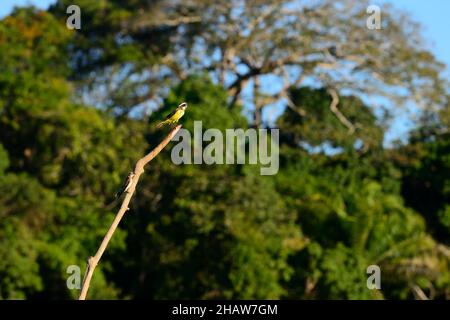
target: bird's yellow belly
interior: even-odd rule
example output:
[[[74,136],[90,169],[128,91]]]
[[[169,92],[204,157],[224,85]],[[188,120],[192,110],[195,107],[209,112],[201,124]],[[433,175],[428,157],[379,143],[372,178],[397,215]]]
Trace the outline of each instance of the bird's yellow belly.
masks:
[[[174,113],[174,114],[170,119],[171,122],[176,122],[184,115],[185,111],[183,110],[179,110]]]

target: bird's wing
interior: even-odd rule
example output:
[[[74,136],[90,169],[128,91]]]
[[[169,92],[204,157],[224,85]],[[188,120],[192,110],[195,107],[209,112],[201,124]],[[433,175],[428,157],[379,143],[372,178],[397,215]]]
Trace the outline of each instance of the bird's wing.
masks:
[[[169,114],[165,117],[165,120],[167,120],[171,118],[171,117],[175,115],[175,113],[179,110],[177,109],[174,110]]]

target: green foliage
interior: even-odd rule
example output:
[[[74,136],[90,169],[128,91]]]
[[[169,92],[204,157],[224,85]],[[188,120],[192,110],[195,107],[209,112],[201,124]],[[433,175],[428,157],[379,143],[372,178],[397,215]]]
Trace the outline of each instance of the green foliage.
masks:
[[[163,57],[175,47],[168,40],[177,27],[162,23],[166,18],[164,12],[160,9],[161,1],[145,1],[137,0],[127,1],[117,0],[99,1],[79,0],[75,3],[82,9],[82,28],[74,33],[74,39],[69,48],[71,54],[69,60],[72,64],[71,77],[77,80],[77,85],[86,91],[90,91],[96,85],[105,85],[106,95],[100,102],[104,108],[111,111],[115,114],[124,115],[134,110],[136,106],[153,96],[163,86],[167,85],[167,80],[155,77],[158,73],[157,69],[162,62]],[[67,18],[66,9],[74,3],[70,0],[61,0],[52,5],[49,10],[64,25]],[[133,79],[129,78],[130,74],[139,75]],[[149,72],[149,67],[156,68]]]
[[[17,221],[10,221],[2,219],[0,224],[2,245],[0,247],[0,280],[0,299],[25,299],[36,291],[42,290],[43,286],[42,280],[39,274],[39,266],[36,260],[38,254],[35,242],[25,228]]]
[[[226,108],[228,104],[227,102],[228,96],[225,90],[219,85],[214,85],[207,75],[191,76],[173,89],[169,94],[164,103],[165,108],[159,109],[151,118],[156,123],[165,118],[165,116],[175,109],[178,104],[183,101],[188,101],[188,107],[186,112],[181,121],[186,129],[193,133],[194,125],[193,121],[202,121],[203,130],[210,128],[215,128],[221,130],[225,136],[225,129],[238,128],[245,128],[247,125],[245,118],[241,115],[239,106],[234,106],[228,109]]]
[[[411,298],[410,287],[411,283],[419,283],[425,273],[427,276],[426,291],[431,285],[442,289],[448,286],[448,258],[436,250],[440,245],[426,235],[425,220],[418,214],[405,206],[398,187],[401,183],[398,175],[388,162],[380,163],[379,154],[366,154],[365,158],[354,159],[352,153],[330,157],[319,154],[311,156],[301,151],[288,151],[285,146],[281,152],[283,156],[282,169],[276,177],[278,189],[290,207],[298,213],[298,220],[309,243],[305,249],[290,259],[295,271],[290,283],[289,298],[327,298],[344,299],[395,298]],[[365,279],[367,279],[366,268],[372,264],[380,265],[382,272],[382,284],[391,290],[376,293],[366,289]],[[295,289],[294,284],[301,287]]]
[[[135,203],[132,209],[138,216],[135,221],[125,221],[125,227],[128,232],[128,248],[134,248],[136,259],[128,259],[127,265],[130,278],[141,281],[129,287],[130,293],[138,297],[169,298],[279,298],[285,293],[280,281],[289,278],[292,271],[287,262],[287,257],[304,246],[303,240],[294,222],[295,214],[286,209],[281,195],[276,192],[272,181],[260,176],[257,168],[249,167],[194,165],[174,166],[168,158],[170,148],[153,161],[141,183],[140,190],[145,190],[146,196]],[[186,117],[180,121],[192,131],[192,121],[202,120],[204,127],[229,128],[244,121],[237,110],[225,110],[224,105],[226,98],[225,91],[204,78],[192,77],[182,83],[169,94],[166,105],[175,105],[180,101],[189,101]],[[137,197],[142,197],[143,192],[139,191]],[[151,118],[159,121],[159,115]],[[150,142],[157,139],[149,136]]]
[[[319,268],[323,275],[320,279],[318,286],[319,295],[325,293],[325,296],[319,296],[319,298],[337,299],[369,299],[374,297],[373,292],[367,290],[366,283],[367,275],[365,271],[368,265],[363,256],[359,255],[355,255],[354,250],[339,243],[335,248],[325,250]]]
[[[0,173],[2,176],[4,172],[9,166],[9,159],[8,154],[4,147],[0,143]]]
[[[434,236],[441,241],[448,244],[448,240],[450,235],[450,231],[447,205],[450,200],[450,182],[449,178],[450,170],[450,144],[448,139],[448,135],[442,135],[431,141],[417,142],[413,143],[421,152],[416,154],[415,158],[415,163],[409,164],[403,164],[402,168],[405,173],[403,191],[407,203],[417,210],[423,213],[431,229]]]
[[[30,8],[17,10],[11,15],[3,19],[0,24],[0,95],[5,98],[0,101],[0,107],[3,119],[5,113],[12,116],[6,123],[19,131],[18,122],[23,113],[45,116],[47,112],[58,106],[65,107],[61,102],[68,99],[69,85],[65,78],[68,73],[67,62],[67,56],[64,52],[69,40],[70,34],[67,29],[60,25],[56,19],[48,13]]]
[[[109,199],[131,166],[131,161],[143,152],[143,135],[135,134],[143,125],[132,120],[118,124],[102,111],[71,103],[71,86],[66,78],[67,72],[65,47],[68,39],[66,28],[47,13],[30,9],[21,9],[0,22],[0,44],[1,58],[0,93],[1,109],[0,188],[2,195],[0,199],[2,222],[0,227],[2,264],[0,268],[0,276],[2,287],[0,298],[67,298],[76,296],[77,292],[68,290],[66,286],[66,269],[70,264],[84,266],[87,257],[93,253],[113,216],[102,207],[104,200]],[[104,298],[117,297],[118,290],[106,282],[100,269],[96,281],[98,288],[93,290],[93,297]],[[112,252],[124,250],[124,233],[118,232],[112,243]],[[128,158],[117,155],[127,152],[127,147],[129,151]],[[109,264],[105,261],[106,271]]]

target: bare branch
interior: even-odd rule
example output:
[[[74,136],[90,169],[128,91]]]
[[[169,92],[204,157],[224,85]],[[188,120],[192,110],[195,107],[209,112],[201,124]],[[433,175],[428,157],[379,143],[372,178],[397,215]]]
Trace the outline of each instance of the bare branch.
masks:
[[[185,16],[183,17],[179,17],[175,19],[171,19],[159,21],[159,25],[160,24],[168,26],[176,26],[182,24],[186,24],[199,22],[203,19],[202,18],[198,16],[194,16],[188,17],[189,16]]]
[[[413,285],[412,288],[412,290],[416,299],[421,300],[429,300],[429,299],[423,291],[418,285]]]
[[[157,156],[161,151],[172,139],[182,126],[179,125],[171,130],[161,143],[145,156],[137,161],[134,171],[134,176],[130,187],[125,196],[121,206],[103,240],[96,254],[88,259],[87,268],[83,281],[81,292],[78,300],[85,300],[94,271],[100,260],[111,238],[118,226],[125,213],[129,208],[128,206],[136,188],[140,176],[144,171],[144,166]]]
[[[203,20],[200,16],[180,16],[172,18],[162,18],[161,20],[157,19],[152,19],[145,15],[142,16],[137,18],[135,22],[132,23],[130,27],[124,25],[123,28],[129,28],[133,30],[137,30],[143,28],[149,27],[160,26],[175,27],[184,24],[188,24],[200,22]]]
[[[349,134],[353,134],[355,130],[355,127],[344,115],[337,107],[339,103],[339,97],[335,89],[328,89],[328,93],[331,95],[332,99],[330,106],[330,110],[334,113],[340,122],[345,125],[348,129]]]
[[[284,97],[285,98],[287,102],[287,106],[292,110],[297,113],[302,117],[306,115],[306,110],[298,106],[293,103],[292,98],[291,100],[288,94],[286,94],[282,93],[282,97]]]

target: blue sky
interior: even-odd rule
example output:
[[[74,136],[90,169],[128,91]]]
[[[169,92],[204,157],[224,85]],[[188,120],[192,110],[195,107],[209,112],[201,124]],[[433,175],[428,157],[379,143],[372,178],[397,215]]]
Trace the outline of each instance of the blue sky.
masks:
[[[437,58],[450,66],[450,1],[442,0],[385,0],[378,3],[391,3],[397,8],[410,13],[412,18],[422,24],[424,37],[429,43],[430,48]],[[447,69],[447,74],[449,74],[449,69]]]
[[[1,0],[0,5],[0,17],[2,17],[10,13],[14,6],[23,6],[28,4],[32,4],[36,6],[44,9],[48,7],[48,5],[55,2],[54,0]]]
[[[445,0],[379,0],[375,1],[371,1],[371,4],[378,4],[389,3],[393,5],[398,9],[409,12],[413,20],[419,22],[423,27],[423,35],[427,42],[429,48],[439,60],[450,66],[450,1]],[[47,8],[49,4],[54,3],[56,0],[0,0],[0,18],[8,14],[14,6],[21,6],[31,4],[41,8]],[[407,131],[411,128],[411,124],[405,116],[400,116],[393,124],[386,137],[388,141],[392,141],[393,139],[406,136]],[[445,74],[450,77],[450,69],[448,66]]]

